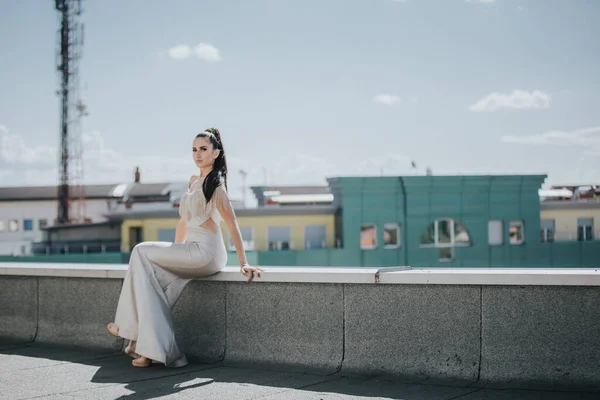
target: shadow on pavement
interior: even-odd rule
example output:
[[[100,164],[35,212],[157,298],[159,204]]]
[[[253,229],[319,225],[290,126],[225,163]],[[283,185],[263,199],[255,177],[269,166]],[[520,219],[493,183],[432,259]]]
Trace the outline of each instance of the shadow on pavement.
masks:
[[[408,400],[451,399],[474,400],[481,399],[511,399],[520,400],[543,399],[554,400],[573,399],[590,400],[598,398],[598,393],[576,393],[515,390],[494,390],[473,388],[411,384],[371,378],[357,378],[320,375],[279,370],[270,370],[224,366],[220,364],[206,364],[194,363],[182,368],[174,369],[156,365],[146,368],[136,368],[131,365],[131,358],[122,353],[106,353],[83,349],[69,349],[36,345],[4,344],[0,342],[0,378],[9,375],[10,379],[0,379],[10,385],[19,386],[19,396],[65,395],[86,398],[99,398],[144,400],[170,395],[177,395],[183,398],[221,398],[234,399],[257,398],[278,399],[322,399],[358,396]],[[26,389],[21,385],[28,382]]]

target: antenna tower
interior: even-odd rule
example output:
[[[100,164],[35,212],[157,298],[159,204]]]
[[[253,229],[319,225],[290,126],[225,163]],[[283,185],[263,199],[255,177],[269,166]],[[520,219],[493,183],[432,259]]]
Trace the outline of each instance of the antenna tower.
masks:
[[[75,222],[83,222],[85,215],[85,192],[83,184],[83,170],[81,130],[81,117],[87,115],[86,109],[80,98],[79,87],[79,61],[82,55],[83,39],[83,24],[78,21],[81,15],[81,0],[55,0],[55,7],[60,16],[60,27],[57,40],[58,47],[56,64],[60,79],[60,88],[57,93],[61,99],[60,144],[60,150],[57,224],[64,224]],[[77,203],[74,215],[70,213],[71,199]]]

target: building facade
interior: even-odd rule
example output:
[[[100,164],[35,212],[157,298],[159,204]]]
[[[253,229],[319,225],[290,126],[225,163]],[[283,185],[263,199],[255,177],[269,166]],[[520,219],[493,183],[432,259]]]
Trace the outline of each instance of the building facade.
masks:
[[[32,243],[44,241],[44,230],[55,225],[58,206],[57,195],[57,188],[52,186],[45,187],[12,187],[0,188],[0,254],[25,255],[32,253]],[[87,188],[86,211],[86,218],[89,223],[104,221],[106,213],[117,207],[118,197],[113,196],[115,185],[95,185]]]
[[[440,267],[596,267],[600,249],[596,228],[600,222],[600,200],[594,198],[574,199],[561,193],[561,200],[544,195],[540,201],[540,188],[546,177],[542,175],[508,176],[430,176],[400,177],[340,177],[328,179],[328,187],[253,187],[260,206],[256,208],[235,208],[249,260],[255,265],[300,266],[327,266],[386,267],[391,266]],[[177,199],[171,196],[169,201],[119,208],[107,213],[102,232],[112,238],[119,234],[121,254],[127,256],[136,244],[145,241],[173,241],[178,220]],[[238,264],[235,250],[225,224],[222,224],[223,238],[230,252],[229,265]]]
[[[540,188],[546,176],[421,176],[399,177],[341,177],[329,179],[327,189],[319,188],[317,193],[301,193],[297,186],[286,192],[286,187],[253,188],[255,192],[267,192],[259,201],[263,206],[254,209],[236,210],[247,250],[258,265],[297,266],[360,266],[379,267],[408,265],[416,267],[595,267],[600,245],[597,240],[543,240],[543,229],[548,220],[549,204],[540,203]],[[144,240],[172,240],[177,219],[175,209],[158,220],[149,214],[139,218],[123,215],[122,237],[128,237],[132,224],[144,230]],[[555,220],[578,224],[585,224],[586,218],[569,216],[569,208],[582,203],[578,200],[555,207]],[[224,237],[235,261],[235,253],[227,231],[223,225]],[[322,203],[327,192],[331,194],[330,205],[315,205],[315,197]],[[123,241],[123,251],[132,248],[132,243]],[[583,215],[597,215],[581,208]],[[590,232],[587,224],[583,225],[583,232]]]
[[[548,201],[541,203],[541,239],[544,241],[592,241],[600,239],[600,199],[589,199],[591,200],[555,201]]]
[[[156,204],[172,204],[172,199],[180,194],[186,188],[186,183],[142,183],[134,181],[130,183],[103,185],[88,185],[85,189],[85,220],[59,227],[55,223],[58,207],[57,186],[31,187],[10,187],[0,188],[0,255],[11,255],[20,256],[35,253],[64,253],[70,249],[60,245],[69,242],[71,251],[77,251],[76,248],[89,248],[88,243],[95,236],[98,249],[105,245],[113,245],[102,241],[107,240],[114,243],[114,239],[105,239],[102,224],[107,221],[107,215],[124,210],[151,208]],[[96,233],[94,229],[96,224],[100,224]],[[70,237],[74,231],[78,232],[76,236]],[[85,235],[77,236],[86,231]]]

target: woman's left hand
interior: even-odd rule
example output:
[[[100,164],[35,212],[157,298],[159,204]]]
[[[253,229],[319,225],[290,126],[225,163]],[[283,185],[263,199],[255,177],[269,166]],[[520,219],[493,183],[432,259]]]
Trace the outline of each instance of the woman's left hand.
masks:
[[[260,268],[256,267],[252,267],[248,265],[245,265],[241,267],[241,272],[244,276],[248,277],[248,282],[250,282],[254,279],[254,275],[256,272],[257,277],[261,278],[260,277],[260,272],[264,272],[264,270]]]

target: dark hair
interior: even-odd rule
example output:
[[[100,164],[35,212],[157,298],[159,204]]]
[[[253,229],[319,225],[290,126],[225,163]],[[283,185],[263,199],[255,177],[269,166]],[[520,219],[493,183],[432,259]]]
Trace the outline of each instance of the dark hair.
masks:
[[[196,138],[204,137],[209,139],[213,146],[213,149],[219,149],[220,153],[214,162],[213,168],[206,178],[203,183],[203,191],[207,202],[209,202],[217,187],[224,183],[226,190],[227,188],[227,166],[225,153],[220,133],[217,128],[208,128],[203,132],[198,134]]]

